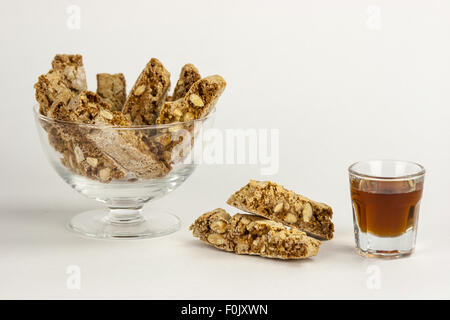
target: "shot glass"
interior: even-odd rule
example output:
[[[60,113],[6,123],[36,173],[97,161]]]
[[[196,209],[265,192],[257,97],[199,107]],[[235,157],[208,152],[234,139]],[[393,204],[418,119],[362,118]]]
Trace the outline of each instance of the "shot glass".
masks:
[[[407,161],[385,160],[371,160],[354,163],[349,168],[349,174],[356,249],[359,254],[366,257],[389,257],[393,258],[407,256],[414,252],[417,232],[419,212],[424,183],[425,169],[419,164]]]

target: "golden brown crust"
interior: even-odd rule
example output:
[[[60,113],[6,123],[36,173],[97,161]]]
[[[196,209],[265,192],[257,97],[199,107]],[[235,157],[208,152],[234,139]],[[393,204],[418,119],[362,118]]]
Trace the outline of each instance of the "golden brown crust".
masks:
[[[166,130],[150,131],[117,130],[109,127],[155,124],[157,117],[161,117],[161,123],[177,122],[177,110],[168,108],[165,115],[161,116],[161,111],[170,87],[170,75],[158,59],[152,58],[140,75],[127,98],[124,78],[122,74],[97,74],[97,94],[87,90],[86,78],[81,55],[58,54],[53,58],[51,71],[41,76],[36,84],[36,98],[39,103],[40,113],[53,119],[66,121],[69,123],[50,123],[41,120],[43,128],[48,132],[50,144],[64,157],[60,161],[73,172],[95,180],[107,182],[135,176],[139,178],[151,178],[165,176],[172,168],[172,164],[185,158],[191,149],[194,138],[192,123],[181,124]],[[180,121],[200,118],[210,112],[225,86],[225,82],[219,75],[201,79],[197,69],[191,64],[186,64],[182,69],[179,80],[174,91],[174,97],[181,97],[183,117]],[[77,123],[90,124],[105,124],[106,128],[100,129],[93,127],[76,125]],[[180,134],[185,132],[189,133],[188,140]]]
[[[219,249],[240,254],[257,255],[270,258],[285,259],[301,259],[316,255],[318,253],[321,242],[306,235],[306,233],[296,229],[288,229],[281,224],[255,215],[237,214],[232,217],[224,210],[219,208],[204,214],[197,219],[190,227],[194,235],[204,242],[213,246]]]
[[[87,90],[86,77],[82,59],[82,56],[77,54],[73,55],[61,54],[57,54],[54,58],[52,62],[52,69],[61,72],[68,88],[77,93],[83,90]]]
[[[148,63],[138,78],[125,102],[122,112],[125,114],[129,114],[134,124],[139,125],[145,125],[154,124],[160,109],[164,103],[169,89],[170,89],[170,74],[158,59],[152,58]]]
[[[85,73],[81,56],[79,55],[56,55],[52,62],[52,69],[46,74],[39,77],[37,82],[34,86],[36,93],[36,99],[40,106],[39,112],[47,117],[48,111],[56,104],[63,104],[67,106],[74,97],[81,91],[87,88]]]
[[[187,156],[195,140],[194,125],[190,120],[199,119],[207,115],[213,109],[216,102],[226,86],[226,82],[221,76],[215,75],[199,80],[192,85],[182,99],[165,103],[161,111],[157,120],[157,124],[164,124],[176,122],[183,122],[176,131],[165,134],[159,134],[154,141],[158,147],[161,158],[169,165],[176,159],[182,159]]]
[[[52,69],[45,75],[41,75],[35,85],[36,91],[36,98],[40,106],[40,113],[57,120],[70,121],[76,121],[84,117],[88,118],[93,115],[83,110],[70,110],[70,107],[77,108],[78,104],[103,103],[99,97],[92,93],[83,91],[87,88],[81,55],[56,55],[52,63]],[[92,179],[108,182],[113,179],[122,179],[125,175],[125,171],[112,160],[106,156],[90,141],[86,137],[87,132],[76,124],[66,123],[50,123],[41,120],[43,128],[47,131],[50,145],[63,156],[61,160],[62,164],[74,173]],[[103,107],[109,109],[110,105],[104,104]],[[92,112],[99,111],[94,108]]]
[[[46,75],[42,75],[38,78],[38,82],[34,85],[35,91],[35,95],[36,99],[39,104],[39,112],[43,115],[48,116],[48,113],[52,106],[56,104],[63,104],[67,106],[75,95],[73,91],[69,89],[63,79],[62,74],[58,71],[50,70]]]
[[[251,180],[248,184],[235,193],[228,199],[227,203],[241,210],[262,216],[289,226],[297,228],[317,237],[328,240],[333,238],[334,226],[331,220],[332,216],[332,208],[325,204],[313,201],[305,197],[288,190],[278,184],[268,181],[259,181]]]
[[[56,54],[52,62],[52,68],[56,70],[61,70],[67,67],[68,66],[78,67],[82,67],[83,65],[82,55],[78,54]]]
[[[126,98],[126,83],[124,75],[121,73],[115,74],[101,73],[97,75],[97,93],[105,100],[111,104],[113,111],[121,111],[124,105]]]
[[[194,65],[189,63],[183,66],[178,80],[174,89],[173,95],[167,98],[167,101],[174,101],[183,98],[187,93],[192,85],[196,82],[202,78],[198,70]]]
[[[83,146],[76,140],[83,139],[83,143],[87,145],[90,151],[95,148],[97,157],[95,161],[103,163],[105,158],[114,162],[116,168],[110,168],[110,170],[104,170],[98,178],[102,181],[108,181],[114,178],[110,174],[114,172],[118,168],[123,172],[133,173],[137,178],[151,178],[163,176],[168,173],[168,168],[149,149],[138,132],[131,130],[122,130],[115,128],[108,127],[100,128],[86,128],[84,133],[82,127],[71,135],[71,139],[76,141],[82,150]],[[128,117],[117,111],[112,111],[110,105],[101,98],[98,94],[87,91],[83,91],[73,100],[68,108],[63,108],[50,114],[56,119],[63,120],[67,120],[78,123],[113,126],[115,127],[126,126],[130,126],[131,122]],[[79,152],[81,158],[87,158],[83,155]],[[95,156],[89,154],[90,159]]]
[[[125,125],[131,123],[120,113],[110,111],[111,106],[95,93],[88,91],[82,91],[70,102],[69,106],[62,104],[54,104],[48,115],[53,119],[65,121],[70,121],[70,123],[52,123],[50,132],[48,129],[50,143],[57,151],[63,154],[62,163],[73,172],[88,178],[105,182],[122,179],[126,176],[126,171],[115,161],[109,157],[88,137],[95,129],[79,126],[78,123],[93,124],[97,123],[105,116],[109,118],[112,123],[118,123]]]
[[[207,115],[214,107],[218,99],[226,87],[226,82],[220,75],[214,75],[202,79],[194,83],[190,88],[187,94],[181,99],[170,102],[166,102],[162,108],[156,123],[163,124],[187,121],[195,119],[199,119]]]

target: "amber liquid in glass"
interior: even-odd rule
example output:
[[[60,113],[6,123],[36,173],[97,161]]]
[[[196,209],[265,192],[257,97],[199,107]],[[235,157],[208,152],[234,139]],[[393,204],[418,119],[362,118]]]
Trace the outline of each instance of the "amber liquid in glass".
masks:
[[[384,182],[362,181],[364,187],[359,186],[357,188],[352,182],[351,191],[351,196],[358,224],[362,232],[370,233],[382,237],[394,237],[399,236],[405,232],[410,228],[415,227],[417,223],[420,201],[422,194],[422,188],[418,188],[407,181],[395,182]]]

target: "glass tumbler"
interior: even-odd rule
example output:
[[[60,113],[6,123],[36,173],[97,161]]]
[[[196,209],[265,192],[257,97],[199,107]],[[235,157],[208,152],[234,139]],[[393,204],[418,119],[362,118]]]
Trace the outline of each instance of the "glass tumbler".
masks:
[[[354,163],[349,168],[349,174],[355,238],[357,251],[360,255],[368,257],[396,257],[407,256],[414,252],[417,231],[419,211],[424,183],[425,169],[419,164],[407,161],[387,160],[371,160]]]

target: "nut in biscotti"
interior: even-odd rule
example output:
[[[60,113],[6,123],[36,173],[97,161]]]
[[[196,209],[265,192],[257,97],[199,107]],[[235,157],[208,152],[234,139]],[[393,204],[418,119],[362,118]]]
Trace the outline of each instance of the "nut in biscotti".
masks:
[[[56,123],[52,124],[52,131],[48,131],[50,143],[54,146],[57,151],[63,154],[62,164],[75,173],[85,177],[103,182],[108,182],[112,180],[118,180],[125,177],[127,171],[114,160],[105,154],[88,136],[95,130],[90,127],[84,127],[79,125],[80,123],[89,124],[94,124],[100,121],[108,121],[112,123],[125,125],[130,122],[120,113],[110,111],[110,105],[104,101],[101,97],[94,93],[89,91],[83,91],[73,98],[69,105],[59,104],[54,105],[49,112],[49,117],[58,120],[68,121],[68,123]],[[51,143],[55,139],[55,143]]]
[[[183,159],[189,154],[195,137],[192,122],[168,127],[164,130],[129,130],[113,128],[114,127],[155,124],[157,118],[161,117],[161,123],[169,123],[177,121],[187,121],[200,118],[209,113],[225,86],[225,82],[219,75],[201,79],[197,69],[191,64],[187,64],[183,67],[172,98],[177,100],[166,108],[163,115],[161,111],[170,88],[170,75],[158,59],[152,58],[140,75],[126,99],[125,80],[122,74],[97,74],[97,94],[87,90],[86,78],[81,55],[59,54],[52,60],[52,68],[47,74],[40,76],[35,86],[40,113],[46,116],[67,123],[41,121],[43,128],[48,132],[50,145],[64,156],[61,160],[66,167],[77,174],[104,182],[126,178],[151,178],[164,176],[171,170],[173,165]]]
[[[169,168],[150,149],[143,141],[139,133],[131,130],[117,130],[116,128],[106,127],[100,130],[94,130],[86,136],[94,142],[103,153],[107,155],[128,172],[134,174],[137,178],[148,179],[165,176],[169,172]]]
[[[36,98],[40,107],[40,113],[56,120],[80,122],[79,115],[82,119],[82,114],[76,115],[76,111],[70,109],[75,108],[77,103],[84,100],[88,103],[102,103],[101,99],[94,94],[82,93],[86,88],[86,79],[81,55],[56,55],[52,63],[52,68],[46,75],[41,75],[35,85],[36,91]],[[107,182],[113,179],[122,179],[125,175],[125,171],[111,159],[105,156],[91,141],[86,138],[86,131],[75,124],[55,122],[50,124],[42,121],[42,126],[48,133],[49,144],[62,155],[61,163],[74,173],[90,178]],[[104,175],[107,171],[110,175]],[[109,108],[105,103],[104,107]]]
[[[259,215],[264,217],[304,231],[314,236],[328,240],[333,238],[334,226],[331,220],[333,212],[331,207],[325,204],[313,201],[305,197],[288,190],[281,186],[273,182],[267,181],[259,181],[251,180],[248,184],[232,195],[227,202],[230,205],[247,212]]]
[[[54,57],[54,59],[52,62],[52,66],[53,70],[59,71],[62,73],[67,85],[71,90],[75,92],[79,92],[87,89],[86,77],[82,59],[82,56],[77,54],[75,55],[59,54]]]
[[[126,83],[124,75],[121,73],[115,74],[101,73],[97,75],[97,93],[105,100],[110,103],[113,111],[121,111],[124,105],[126,98]]]
[[[105,125],[105,127],[95,128],[90,129],[85,135],[103,154],[111,159],[121,168],[137,177],[146,179],[164,176],[169,171],[165,164],[157,158],[157,157],[142,140],[140,132],[135,130],[119,130],[116,126],[131,126],[131,121],[119,111],[112,111],[110,105],[104,101],[95,93],[87,91],[80,94],[73,102],[70,111],[71,120],[77,122],[99,125]],[[101,180],[105,180],[105,177],[108,177],[110,172],[106,170],[99,172]]]
[[[34,86],[36,93],[36,99],[40,106],[39,112],[47,117],[49,110],[57,104],[62,104],[67,106],[74,97],[81,91],[87,89],[86,78],[81,55],[56,55],[52,62],[52,69],[46,74],[39,77],[38,81]]]
[[[207,115],[214,107],[218,99],[226,87],[226,82],[220,75],[213,75],[199,80],[193,84],[183,98],[175,101],[166,102],[162,108],[156,123],[160,124],[164,124],[176,122],[183,122],[201,118]]]
[[[189,90],[192,85],[196,82],[202,78],[197,68],[192,64],[187,64],[182,67],[179,78],[174,89],[173,95],[166,100],[170,101],[174,101],[183,98]]]
[[[201,79],[191,85],[184,97],[175,101],[166,102],[163,107],[156,122],[159,124],[166,124],[176,122],[185,122],[176,127],[170,127],[168,131],[173,131],[166,134],[158,135],[155,139],[155,144],[159,147],[159,152],[163,157],[164,161],[169,164],[186,157],[191,149],[195,139],[194,124],[188,122],[195,119],[199,119],[207,115],[214,107],[217,100],[225,88],[226,84],[225,80],[220,76],[216,75]]]
[[[122,112],[125,114],[129,114],[134,125],[149,125],[154,124],[161,108],[164,103],[170,87],[170,74],[158,59],[152,58],[148,63],[138,78],[125,102]]]
[[[145,179],[163,176],[168,173],[168,169],[147,146],[142,140],[138,132],[131,130],[120,130],[116,126],[131,126],[130,120],[120,112],[110,110],[111,106],[95,93],[83,90],[70,104],[69,108],[52,109],[51,114],[53,118],[78,123],[100,125],[100,127],[86,127],[68,124],[61,124],[60,130],[63,134],[63,139],[70,142],[65,154],[67,160],[63,163],[76,173],[104,182],[123,178],[128,172],[136,177]]]
[[[70,103],[71,99],[75,96],[75,93],[68,88],[63,78],[61,73],[58,71],[50,70],[46,75],[42,75],[38,78],[38,82],[34,85],[35,91],[35,95],[36,99],[39,104],[39,111],[41,115],[47,116],[50,109],[54,106],[58,104],[62,104],[66,106]]]
[[[289,229],[281,224],[258,216],[245,214],[237,214],[232,217],[223,209],[217,209],[200,216],[190,227],[194,236],[206,243],[211,245],[219,249],[240,254],[257,255],[270,258],[287,259],[301,259],[316,255],[318,253],[321,242],[313,238],[307,236],[306,233],[296,229]]]

